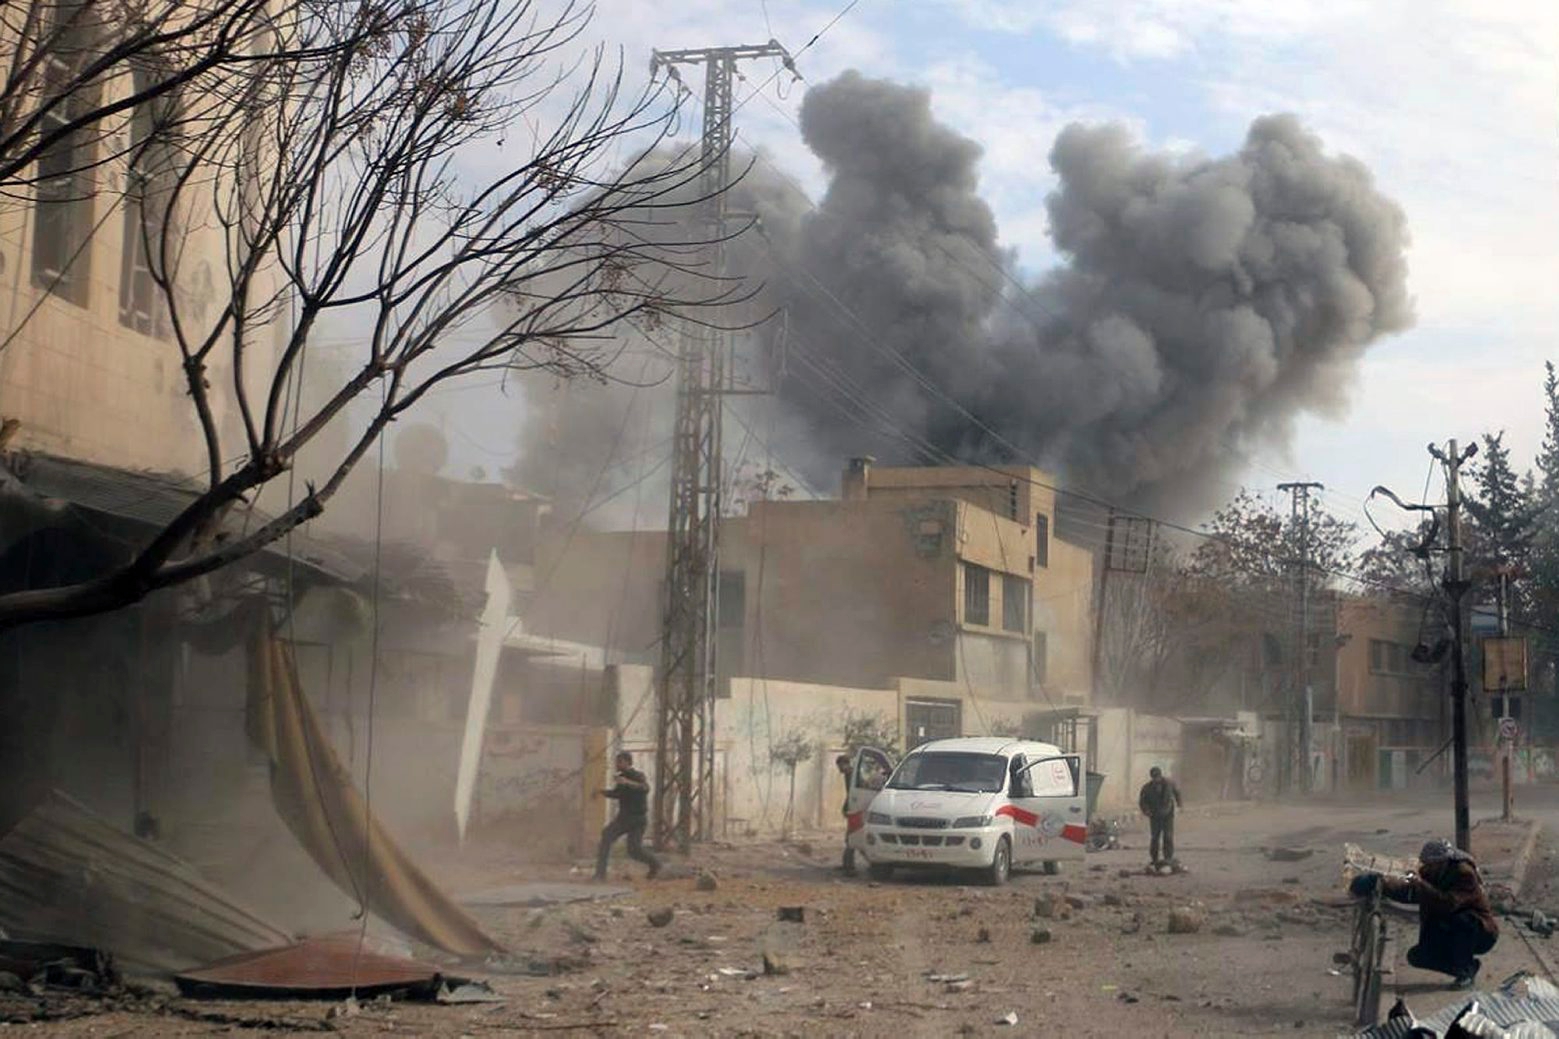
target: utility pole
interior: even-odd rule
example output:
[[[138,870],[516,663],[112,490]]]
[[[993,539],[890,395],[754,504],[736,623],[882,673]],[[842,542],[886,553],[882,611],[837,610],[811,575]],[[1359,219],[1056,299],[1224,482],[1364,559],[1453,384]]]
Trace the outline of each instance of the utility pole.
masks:
[[[718,585],[718,531],[723,499],[721,431],[722,396],[729,392],[730,335],[710,324],[685,328],[679,349],[677,405],[673,439],[665,612],[657,706],[653,841],[662,848],[673,841],[685,853],[694,839],[708,839],[713,831],[714,743]],[[680,83],[679,65],[703,65],[705,74],[698,223],[707,254],[704,268],[715,283],[725,275],[724,239],[728,236],[726,194],[729,185],[733,83],[738,62],[775,56],[790,65],[789,53],[773,40],[761,45],[652,52],[651,73],[664,69]]]
[[[1501,668],[1499,688],[1501,710],[1500,745],[1500,760],[1502,791],[1502,821],[1509,822],[1513,820],[1512,778],[1511,774],[1514,740],[1506,734],[1506,725],[1510,716],[1510,695],[1506,678]],[[1509,565],[1501,565],[1499,572],[1498,605],[1498,633],[1501,639],[1508,638],[1508,577],[1510,570]]]
[[[1310,492],[1324,490],[1324,485],[1318,482],[1286,482],[1278,485],[1278,491],[1291,493],[1292,520],[1300,535],[1299,555],[1295,561],[1297,588],[1297,608],[1294,662],[1294,695],[1291,699],[1291,708],[1298,712],[1297,741],[1297,758],[1300,770],[1298,789],[1306,794],[1313,791],[1313,779],[1311,761],[1313,742],[1313,708],[1308,666],[1309,590]]]
[[[1448,563],[1442,586],[1451,602],[1453,679],[1452,684],[1452,731],[1455,836],[1456,846],[1465,851],[1470,850],[1470,818],[1468,796],[1468,758],[1466,706],[1468,687],[1465,664],[1464,643],[1463,601],[1469,585],[1465,578],[1461,534],[1461,496],[1459,481],[1461,465],[1477,453],[1476,441],[1461,451],[1457,440],[1451,439],[1446,452],[1441,452],[1437,446],[1429,444],[1429,453],[1446,467],[1447,475],[1447,497]]]

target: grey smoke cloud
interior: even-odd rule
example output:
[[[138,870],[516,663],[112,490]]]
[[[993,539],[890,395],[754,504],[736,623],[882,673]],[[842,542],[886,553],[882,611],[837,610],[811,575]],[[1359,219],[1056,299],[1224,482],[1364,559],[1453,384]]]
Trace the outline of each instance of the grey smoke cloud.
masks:
[[[933,119],[927,92],[850,74],[810,91],[801,110],[804,136],[831,174],[828,192],[803,222],[790,270],[808,272],[868,321],[878,345],[850,333],[804,272],[793,275],[790,301],[804,340],[906,427],[951,456],[968,459],[1036,458],[1074,483],[1117,499],[1181,510],[1207,505],[1213,485],[1232,476],[1250,447],[1286,439],[1298,415],[1342,408],[1355,363],[1372,342],[1413,322],[1406,286],[1406,221],[1400,208],[1378,191],[1362,163],[1326,154],[1321,141],[1288,114],[1256,119],[1240,152],[1223,158],[1177,157],[1145,151],[1120,126],[1070,126],[1058,136],[1049,159],[1060,184],[1048,198],[1051,233],[1065,262],[1024,293],[1005,283],[995,221],[977,191],[978,146]],[[815,417],[825,455],[857,453],[861,433],[806,385],[790,385],[786,398]],[[885,352],[890,348],[1000,436],[991,436],[943,401]],[[891,436],[880,438],[878,450],[898,459],[914,452]]]
[[[1332,154],[1290,114],[1257,118],[1238,153],[1218,158],[1151,153],[1119,126],[1070,126],[1056,138],[1049,161],[1060,183],[1047,199],[1052,237],[1064,261],[1036,283],[1017,290],[993,213],[978,192],[979,145],[933,118],[928,91],[850,72],[809,90],[800,109],[804,140],[825,166],[829,186],[812,209],[763,162],[751,168],[731,205],[761,214],[764,234],[748,236],[733,253],[732,266],[765,285],[759,306],[784,306],[786,317],[745,341],[742,365],[779,386],[779,417],[766,420],[788,462],[828,489],[846,456],[868,452],[890,461],[1037,459],[1072,484],[1126,503],[1190,515],[1221,499],[1252,448],[1286,441],[1299,415],[1340,412],[1359,357],[1379,338],[1412,325],[1404,255],[1408,240],[1405,217],[1357,160]],[[568,408],[563,420],[577,432],[549,438],[599,455],[608,447],[621,414],[619,392],[597,393],[602,409]],[[944,400],[943,394],[980,419],[993,436]],[[670,417],[669,383],[656,413]]]

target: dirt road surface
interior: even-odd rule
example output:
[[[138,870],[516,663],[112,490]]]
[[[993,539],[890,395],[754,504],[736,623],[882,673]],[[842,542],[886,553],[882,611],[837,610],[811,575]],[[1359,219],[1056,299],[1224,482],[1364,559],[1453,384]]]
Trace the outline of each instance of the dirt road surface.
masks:
[[[347,1035],[947,1036],[952,1035],[1335,1035],[1349,1030],[1349,977],[1332,964],[1332,953],[1347,947],[1351,915],[1339,878],[1344,842],[1404,857],[1450,826],[1448,797],[1404,794],[1364,804],[1235,804],[1188,810],[1177,828],[1184,876],[1145,875],[1145,834],[1127,832],[1125,849],[1099,853],[1055,876],[1018,874],[1006,888],[973,887],[962,877],[915,876],[886,883],[844,878],[837,869],[839,834],[815,834],[791,843],[757,842],[702,848],[663,879],[647,883],[638,864],[614,861],[613,883],[630,889],[613,897],[542,908],[483,906],[473,911],[514,953],[503,973],[483,974],[506,1002],[486,1005],[365,1004],[351,1012],[319,1003],[213,1002],[152,995],[120,1004],[0,997],[0,1016],[57,1015],[29,1026],[29,1033],[57,1036],[205,1035],[262,1029],[280,1034],[327,1030]],[[578,866],[524,867],[491,854],[441,871],[469,891],[537,881],[581,882]],[[1489,987],[1520,969],[1544,974],[1559,957],[1559,944],[1519,938],[1517,920],[1509,919],[1480,981]],[[1385,1003],[1399,992],[1422,1013],[1454,1000],[1442,979],[1401,965]],[[1539,840],[1523,905],[1559,906],[1553,851]],[[1487,872],[1507,870],[1525,832],[1481,827]],[[1558,831],[1559,787],[1524,789],[1518,813]],[[1402,952],[1414,941],[1415,923],[1407,916],[1396,927]],[[1199,922],[1195,933],[1169,933],[1175,912]],[[1296,861],[1274,861],[1266,848],[1312,852]],[[780,907],[803,907],[803,923],[779,921]],[[1474,819],[1493,814],[1496,802],[1484,795],[1475,806]],[[699,890],[696,871],[715,877],[714,890]],[[669,907],[671,922],[656,927],[649,916]]]

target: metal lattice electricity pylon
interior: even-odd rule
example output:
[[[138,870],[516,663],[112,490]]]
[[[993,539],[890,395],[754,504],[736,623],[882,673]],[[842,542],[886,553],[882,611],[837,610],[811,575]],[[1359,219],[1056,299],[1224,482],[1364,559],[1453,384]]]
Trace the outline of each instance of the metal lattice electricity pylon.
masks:
[[[677,409],[673,440],[665,616],[659,683],[655,763],[654,842],[662,848],[673,840],[684,852],[693,840],[712,837],[714,774],[713,718],[715,693],[718,577],[718,526],[723,504],[721,430],[722,395],[729,391],[730,335],[705,324],[686,328],[680,343]],[[738,61],[775,57],[789,63],[789,54],[775,41],[760,45],[653,52],[652,70],[669,69],[675,77],[677,65],[704,65],[705,77],[698,225],[708,251],[701,267],[715,279],[723,277],[727,216],[725,193],[729,185],[733,81]]]

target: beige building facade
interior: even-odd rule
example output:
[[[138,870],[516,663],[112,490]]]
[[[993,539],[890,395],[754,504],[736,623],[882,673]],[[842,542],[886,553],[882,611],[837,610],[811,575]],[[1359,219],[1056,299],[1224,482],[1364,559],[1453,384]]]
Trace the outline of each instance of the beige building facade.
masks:
[[[1054,496],[1045,473],[1025,467],[876,468],[860,459],[849,464],[838,500],[756,502],[746,515],[721,524],[720,661],[722,680],[750,676],[813,685],[885,689],[905,678],[950,684],[977,698],[1051,706],[1084,704],[1091,699],[1090,653],[1094,578],[1092,554],[1053,535]],[[613,661],[644,662],[661,626],[665,538],[660,532],[602,534],[563,530],[538,552],[536,599],[526,618],[528,631],[604,646]]]

